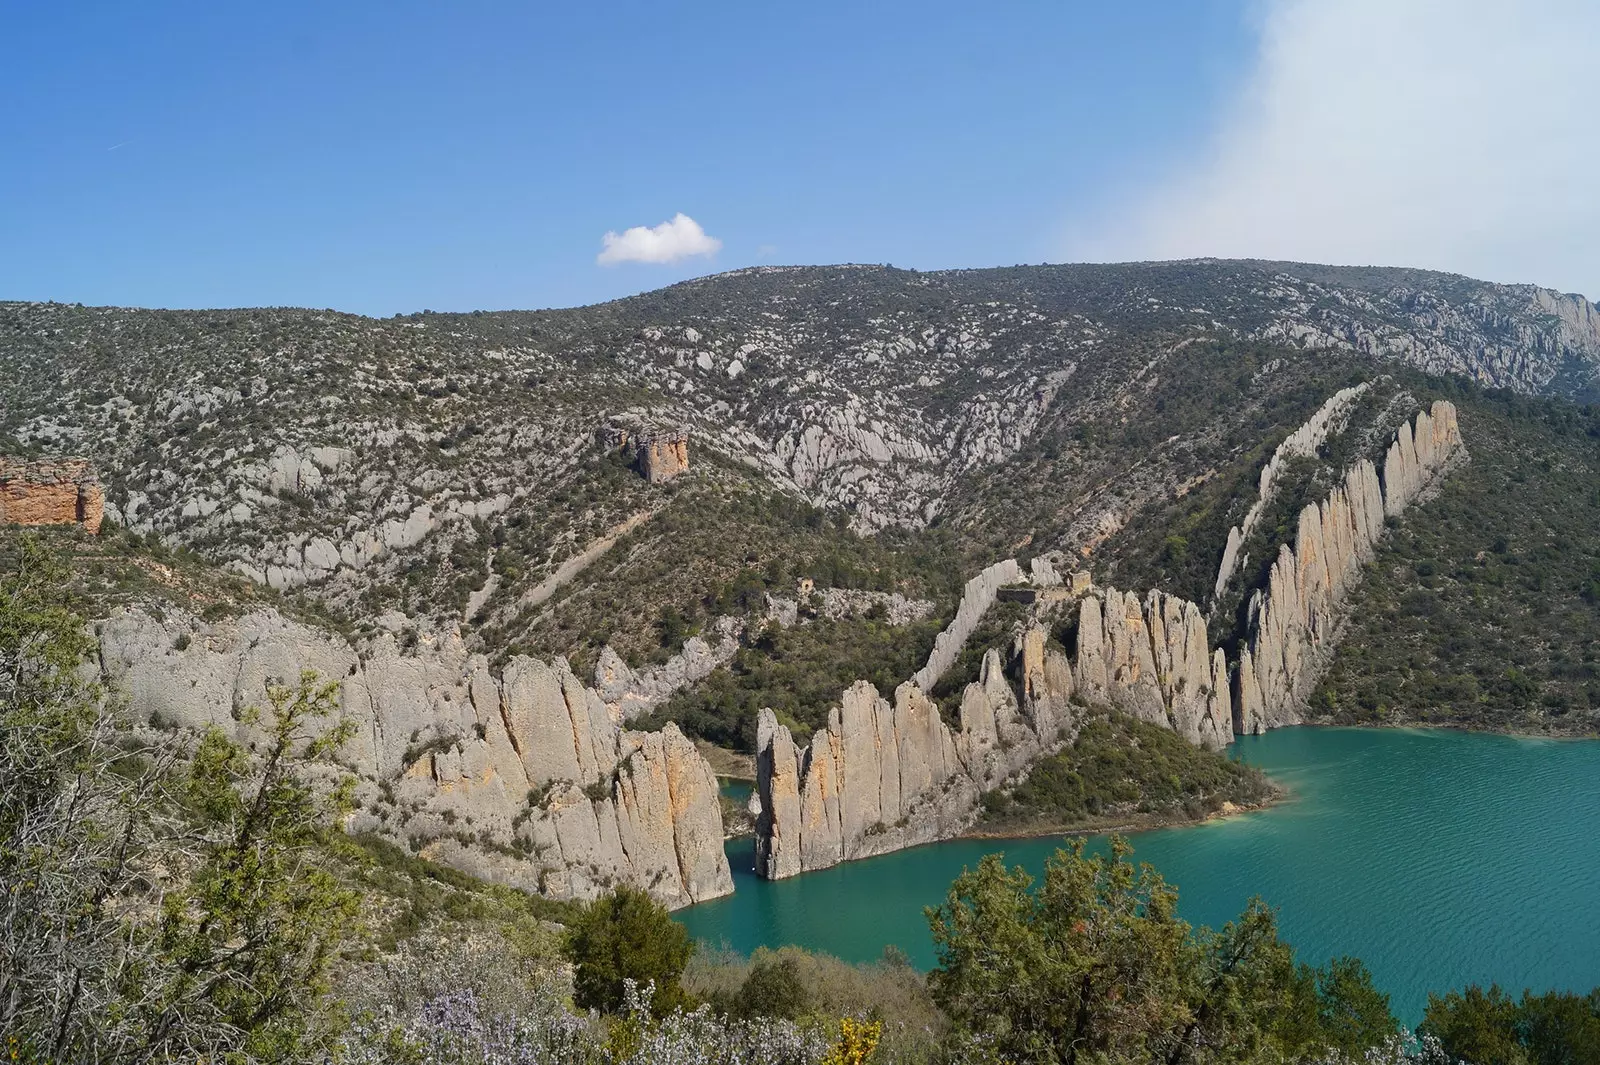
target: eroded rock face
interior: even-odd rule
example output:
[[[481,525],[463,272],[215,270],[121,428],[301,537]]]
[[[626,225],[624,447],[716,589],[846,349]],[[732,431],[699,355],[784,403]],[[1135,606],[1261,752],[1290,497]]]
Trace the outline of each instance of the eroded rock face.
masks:
[[[1005,585],[1019,583],[1022,579],[1022,571],[1015,559],[1007,559],[988,567],[967,582],[954,619],[936,638],[934,648],[925,666],[912,678],[923,691],[929,691],[955,660],[964,644],[995,600],[999,589]]]
[[[91,534],[97,534],[103,521],[104,503],[102,489],[88,461],[81,459],[53,459],[33,461],[21,461],[0,457],[0,523],[28,526],[78,524]]]
[[[744,628],[738,618],[721,617],[709,629],[710,640],[699,636],[690,637],[679,652],[660,665],[648,669],[634,670],[609,646],[602,650],[595,667],[594,686],[608,707],[626,721],[652,710],[686,687],[698,682],[732,660],[738,652]]]
[[[213,624],[169,614],[160,621],[141,611],[121,611],[98,624],[101,673],[125,692],[135,715],[154,724],[198,729],[214,725],[247,744],[260,737],[234,718],[237,708],[266,704],[265,687],[275,678],[295,679],[304,668],[341,682],[342,712],[359,727],[343,753],[362,780],[363,807],[349,827],[419,844],[424,855],[493,880],[563,898],[588,898],[619,882],[635,884],[674,908],[729,893],[733,887],[725,855],[716,779],[702,757],[672,724],[656,734],[626,730],[620,712],[574,675],[563,658],[549,664],[519,655],[496,677],[483,655],[469,655],[456,634],[424,640],[415,653],[404,653],[388,634],[360,648],[266,610]]]
[[[1356,464],[1323,502],[1307,506],[1301,513],[1293,546],[1283,545],[1271,569],[1266,591],[1251,604],[1254,623],[1248,650],[1241,655],[1234,719],[1235,731],[1252,733],[1302,721],[1307,699],[1320,678],[1335,639],[1345,596],[1384,530],[1384,516],[1397,517],[1422,496],[1446,467],[1464,453],[1454,405],[1438,400],[1411,423],[1402,425],[1387,452],[1381,480],[1373,464],[1364,460]]]
[[[977,818],[979,797],[1074,738],[1078,725],[1074,695],[1110,704],[1207,746],[1220,747],[1232,740],[1228,672],[1221,654],[1208,648],[1203,617],[1195,604],[1154,591],[1144,598],[1109,589],[1081,600],[1075,648],[1054,647],[1043,624],[1030,624],[1015,641],[1016,684],[1008,677],[1000,649],[986,650],[977,680],[963,689],[957,729],[949,727],[916,679],[899,686],[892,704],[864,680],[847,690],[825,726],[801,749],[771,711],[762,710],[758,726],[757,872],[774,879],[955,835]]]
[[[1282,467],[1290,458],[1313,456],[1328,437],[1342,430],[1357,399],[1371,388],[1370,381],[1336,391],[1305,423],[1295,429],[1277,448],[1260,473],[1258,495],[1241,524],[1230,529],[1214,590],[1214,596],[1220,598],[1241,561],[1238,556],[1240,549],[1258,523],[1261,515],[1274,496]]]

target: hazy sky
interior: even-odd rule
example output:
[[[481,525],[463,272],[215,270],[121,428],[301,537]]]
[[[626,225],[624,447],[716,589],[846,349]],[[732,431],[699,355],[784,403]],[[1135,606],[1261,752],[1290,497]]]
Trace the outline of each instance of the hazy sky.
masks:
[[[589,302],[750,263],[888,262],[921,268],[1212,254],[1427,266],[1600,294],[1600,216],[1594,200],[1600,3],[1586,0],[1179,0],[1141,5],[1076,3],[538,4],[512,3],[34,4],[0,0],[7,44],[0,68],[0,297],[165,306],[296,304],[369,312],[547,306]]]

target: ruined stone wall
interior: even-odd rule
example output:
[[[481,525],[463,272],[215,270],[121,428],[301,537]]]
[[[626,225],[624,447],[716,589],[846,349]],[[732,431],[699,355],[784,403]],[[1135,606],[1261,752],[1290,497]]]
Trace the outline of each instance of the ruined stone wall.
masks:
[[[660,483],[674,478],[687,471],[689,464],[687,434],[682,432],[641,438],[638,442],[640,470],[650,483]]]
[[[97,534],[103,521],[104,502],[102,490],[88,462],[76,459],[39,460],[29,462],[0,458],[0,523],[30,526],[78,524],[92,534]]]

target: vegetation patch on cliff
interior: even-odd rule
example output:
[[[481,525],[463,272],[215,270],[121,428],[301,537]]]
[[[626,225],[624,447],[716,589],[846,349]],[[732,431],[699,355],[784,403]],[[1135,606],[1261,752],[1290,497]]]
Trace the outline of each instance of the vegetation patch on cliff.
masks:
[[[675,720],[686,733],[741,752],[754,752],[756,715],[761,708],[772,708],[784,724],[803,736],[825,726],[829,709],[838,704],[842,692],[857,680],[867,679],[887,694],[912,675],[928,655],[940,625],[936,620],[895,627],[882,620],[865,619],[818,620],[786,629],[769,626],[725,668],[719,669],[697,685],[686,689],[634,726],[653,729]]]
[[[1314,712],[1331,721],[1368,724],[1422,723],[1567,734],[1590,734],[1600,729],[1600,408],[1467,390],[1457,402],[1471,461],[1445,478],[1437,498],[1389,530],[1367,575],[1349,601],[1351,618],[1330,670],[1312,699]]]

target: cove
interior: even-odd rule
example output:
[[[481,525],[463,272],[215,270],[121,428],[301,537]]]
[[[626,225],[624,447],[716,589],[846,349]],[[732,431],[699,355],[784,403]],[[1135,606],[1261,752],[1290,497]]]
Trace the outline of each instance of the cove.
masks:
[[[1587,989],[1600,984],[1600,742],[1543,740],[1447,731],[1302,727],[1241,739],[1229,750],[1291,788],[1293,799],[1266,811],[1200,825],[1134,834],[1135,860],[1150,862],[1180,891],[1180,914],[1193,924],[1221,925],[1257,894],[1279,910],[1281,933],[1307,963],[1351,953],[1365,961],[1403,1023],[1419,1022],[1429,991],[1494,980],[1511,989]],[[907,850],[777,882],[754,876],[752,839],[729,841],[737,893],[677,913],[696,939],[742,951],[791,943],[853,961],[873,960],[892,944],[925,969],[935,962],[922,908],[941,902],[952,878],[995,850],[1037,875],[1060,837],[1022,840],[956,840]]]

